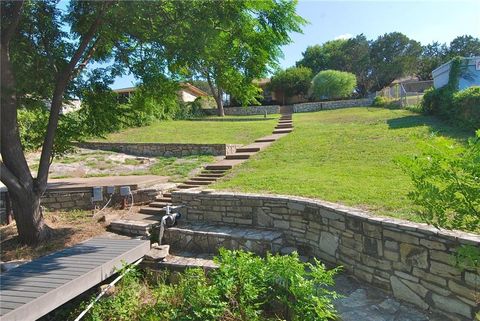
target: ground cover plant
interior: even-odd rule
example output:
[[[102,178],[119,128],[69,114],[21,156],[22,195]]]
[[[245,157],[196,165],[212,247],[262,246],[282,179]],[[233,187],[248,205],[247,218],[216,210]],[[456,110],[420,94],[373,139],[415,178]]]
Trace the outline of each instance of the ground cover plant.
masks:
[[[127,129],[107,136],[105,141],[114,142],[134,142],[138,143],[143,142],[176,143],[196,143],[203,144],[216,143],[223,144],[227,143],[240,144],[247,144],[252,142],[258,138],[270,134],[276,123],[274,119],[268,119],[264,121],[191,121],[186,120],[182,121],[165,121],[157,122],[149,126]],[[235,116],[236,119],[243,117],[249,118],[251,116]]]
[[[408,194],[413,188],[410,178],[395,162],[399,156],[421,154],[418,143],[430,140],[432,136],[442,136],[451,143],[464,144],[470,133],[451,126],[432,116],[419,115],[406,110],[360,107],[293,115],[295,130],[247,162],[234,169],[228,178],[212,186],[216,189],[224,189],[247,192],[267,192],[288,195],[296,195],[317,198],[363,208],[380,214],[404,218],[417,221],[423,221],[415,212],[415,207]]]
[[[336,315],[332,300],[338,296],[326,288],[334,284],[333,277],[339,269],[327,270],[324,265],[317,261],[313,264],[301,262],[296,253],[286,256],[272,255],[262,258],[247,252],[226,250],[222,249],[216,260],[220,268],[207,274],[200,268],[189,269],[175,277],[176,282],[168,283],[166,277],[155,278],[147,276],[143,277],[136,271],[127,275],[113,295],[98,302],[88,314],[85,320],[155,320],[204,321],[208,320],[237,321],[298,320],[321,321],[332,320]],[[87,303],[83,303],[73,314],[77,313]]]

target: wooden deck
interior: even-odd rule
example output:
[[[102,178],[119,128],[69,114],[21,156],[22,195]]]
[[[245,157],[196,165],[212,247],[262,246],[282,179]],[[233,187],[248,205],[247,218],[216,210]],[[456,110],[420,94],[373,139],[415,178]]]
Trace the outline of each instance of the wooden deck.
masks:
[[[100,237],[96,237],[72,247],[43,257],[15,268],[0,275],[0,321],[22,321],[35,320],[48,313],[111,276],[124,262],[131,263],[144,256],[150,250],[150,242],[146,240]]]

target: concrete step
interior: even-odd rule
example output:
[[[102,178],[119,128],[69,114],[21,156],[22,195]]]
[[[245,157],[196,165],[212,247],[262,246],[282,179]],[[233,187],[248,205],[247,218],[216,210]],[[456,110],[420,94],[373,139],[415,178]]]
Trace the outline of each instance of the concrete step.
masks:
[[[285,125],[283,124],[287,125],[288,124],[293,125],[293,122],[290,120],[281,120],[277,123],[280,125],[280,124]]]
[[[293,128],[288,128],[290,129],[275,129],[273,132],[273,134],[280,134],[289,133],[293,131]]]
[[[161,196],[166,197],[171,197],[171,192],[166,192],[161,194],[163,195]]]
[[[182,184],[189,185],[197,185],[195,186],[204,185],[208,185],[212,183],[212,181],[199,181],[192,179],[190,180],[185,182]]]
[[[252,153],[260,151],[260,147],[243,147],[241,148],[237,148],[236,152],[239,153]]]
[[[201,181],[210,182],[214,182],[219,178],[217,177],[204,177],[200,175],[199,176],[192,178],[191,181]]]
[[[262,143],[273,142],[277,140],[282,137],[284,136],[282,135],[277,134],[274,134],[260,138],[256,140],[255,139],[255,143]]]
[[[256,153],[254,152],[248,152],[244,153],[236,152],[235,154],[231,154],[226,156],[225,159],[248,159]]]
[[[179,251],[187,251],[195,253],[205,253],[218,254],[219,248],[223,247],[229,249],[242,249],[256,253],[260,255],[264,255],[268,252],[276,253],[283,247],[284,242],[283,233],[276,230],[266,229],[259,229],[222,224],[216,224],[200,222],[185,222],[180,220],[176,226],[166,229],[162,243],[170,245],[170,249],[173,254]]]

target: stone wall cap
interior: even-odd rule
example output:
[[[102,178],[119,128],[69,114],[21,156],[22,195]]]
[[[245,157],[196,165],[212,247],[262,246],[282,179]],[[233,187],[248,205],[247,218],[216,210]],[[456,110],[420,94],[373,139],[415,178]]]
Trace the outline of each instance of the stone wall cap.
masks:
[[[403,229],[412,232],[424,233],[432,235],[436,235],[452,241],[468,244],[476,245],[480,245],[480,235],[457,230],[453,230],[439,229],[425,223],[420,223],[389,217],[378,216],[360,209],[346,206],[341,204],[303,197],[273,194],[263,194],[245,193],[222,191],[213,190],[209,189],[208,192],[203,192],[197,189],[191,189],[189,190],[175,191],[174,194],[179,195],[207,194],[216,197],[238,197],[245,198],[262,199],[266,202],[273,202],[277,201],[288,202],[294,201],[308,203],[304,205],[316,205],[333,211],[337,213],[353,217],[354,218],[395,229]]]

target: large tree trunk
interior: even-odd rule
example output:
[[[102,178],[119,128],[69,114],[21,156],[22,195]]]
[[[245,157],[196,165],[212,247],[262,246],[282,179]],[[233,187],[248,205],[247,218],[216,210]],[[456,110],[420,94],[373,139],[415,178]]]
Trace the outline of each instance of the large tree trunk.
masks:
[[[40,196],[33,191],[29,190],[19,194],[10,192],[10,199],[11,199],[14,216],[16,223],[20,242],[24,244],[35,244],[47,240],[51,235],[51,228],[47,225],[45,223],[40,202]]]

